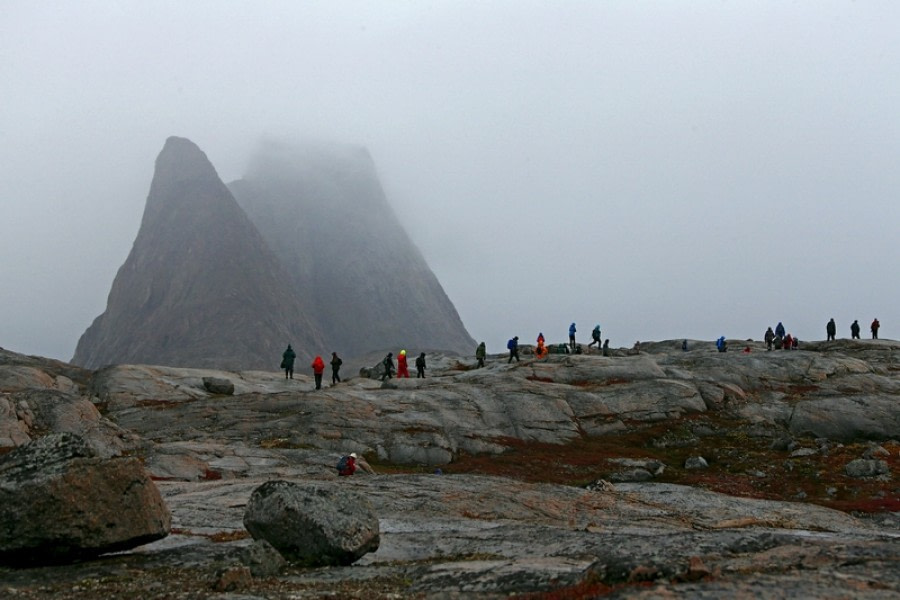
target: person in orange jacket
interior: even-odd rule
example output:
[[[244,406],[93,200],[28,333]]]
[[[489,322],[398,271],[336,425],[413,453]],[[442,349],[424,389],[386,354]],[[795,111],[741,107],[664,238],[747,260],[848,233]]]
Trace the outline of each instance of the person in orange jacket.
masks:
[[[314,373],[315,383],[317,390],[321,389],[322,378],[325,367],[325,364],[321,356],[317,355],[311,365],[313,369]]]
[[[408,367],[407,363],[406,350],[401,350],[398,357],[397,370],[397,378],[409,378],[409,374]]]

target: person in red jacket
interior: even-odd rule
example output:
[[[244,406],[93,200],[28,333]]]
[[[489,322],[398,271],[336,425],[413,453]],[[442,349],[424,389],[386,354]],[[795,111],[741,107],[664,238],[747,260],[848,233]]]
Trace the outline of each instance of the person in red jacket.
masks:
[[[317,355],[311,365],[314,371],[315,385],[317,390],[321,389],[322,378],[325,367],[325,364],[321,356]]]
[[[397,378],[409,378],[409,374],[408,367],[407,363],[406,350],[401,350],[398,357]]]

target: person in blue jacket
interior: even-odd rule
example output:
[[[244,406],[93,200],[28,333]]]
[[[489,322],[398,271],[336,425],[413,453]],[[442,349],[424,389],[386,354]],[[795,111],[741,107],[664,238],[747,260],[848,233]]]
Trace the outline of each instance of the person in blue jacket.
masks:
[[[721,336],[716,342],[716,346],[719,352],[726,352],[727,350],[727,344],[726,340],[724,336]]]
[[[574,352],[576,347],[575,340],[576,326],[574,322],[569,326],[569,341],[572,353]]]
[[[508,362],[509,365],[514,357],[518,363],[520,361],[518,349],[518,336],[514,336],[513,338],[508,341],[507,347],[510,352],[510,356]]]
[[[786,331],[782,323],[779,321],[776,327],[775,332],[776,336],[780,336],[783,340],[786,334]]]

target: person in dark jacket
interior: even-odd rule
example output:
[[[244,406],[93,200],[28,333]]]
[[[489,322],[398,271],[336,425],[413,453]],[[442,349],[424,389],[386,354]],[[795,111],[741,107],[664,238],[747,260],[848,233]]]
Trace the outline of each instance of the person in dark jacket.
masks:
[[[604,356],[609,356],[609,339],[607,338],[604,342],[602,349],[603,355]]]
[[[285,371],[285,378],[293,379],[293,372],[294,362],[296,358],[296,354],[293,350],[290,344],[289,344],[283,354],[281,366]]]
[[[772,328],[768,327],[764,335],[764,340],[767,347],[767,351],[771,351],[773,348],[774,338],[775,340],[775,334]]]
[[[417,371],[417,378],[425,378],[426,360],[426,355],[423,351],[415,360],[415,364]]]
[[[878,339],[878,331],[880,327],[880,323],[878,319],[876,317],[872,322],[870,330],[871,328],[872,338],[873,340]]]
[[[851,339],[860,339],[860,327],[857,320],[853,320],[855,321],[851,325]]]
[[[311,365],[314,372],[315,386],[316,391],[321,389],[322,379],[323,373],[325,368],[325,364],[321,356],[317,355]]]
[[[835,322],[832,317],[827,324],[826,327],[827,341],[834,341],[836,336],[836,326]]]
[[[508,341],[507,347],[510,353],[508,364],[511,362],[514,357],[518,363],[520,361],[518,349],[518,336],[514,336],[513,338]]]
[[[588,348],[592,347],[595,344],[597,344],[599,350],[602,346],[601,331],[599,324],[598,323],[592,331],[592,341],[589,343]]]
[[[477,362],[476,368],[485,367],[486,347],[485,342],[481,342],[477,348],[475,355]]]
[[[394,370],[393,355],[390,351],[382,361],[383,368],[384,366],[383,373],[381,379],[383,381],[387,379],[393,378]]]
[[[783,322],[778,322],[778,323],[775,329],[775,334],[783,339],[785,337],[786,331],[782,323]]]
[[[342,359],[339,358],[335,351],[334,353],[333,351],[332,356],[330,363],[332,371],[332,385],[337,385],[335,384],[341,381],[339,374],[339,371],[342,364]]]

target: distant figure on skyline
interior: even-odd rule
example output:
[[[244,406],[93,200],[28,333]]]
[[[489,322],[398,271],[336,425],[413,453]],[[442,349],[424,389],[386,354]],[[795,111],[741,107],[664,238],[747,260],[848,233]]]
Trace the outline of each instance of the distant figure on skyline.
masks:
[[[572,352],[574,352],[576,344],[575,343],[576,324],[573,322],[569,328],[569,342]]]
[[[771,351],[773,349],[773,345],[775,338],[775,334],[771,326],[766,329],[767,330],[764,335],[764,340],[767,347],[767,351]]]
[[[878,331],[880,327],[880,323],[877,318],[875,318],[872,323],[870,329],[871,329],[872,337],[873,340],[878,339]]]
[[[588,345],[588,349],[595,344],[597,344],[599,350],[602,344],[601,337],[601,331],[600,326],[601,325],[597,324],[592,331],[592,341]]]
[[[332,373],[332,386],[341,381],[339,374],[339,371],[342,364],[342,359],[339,358],[336,352],[332,352],[332,358],[330,362]]]
[[[836,326],[835,322],[832,317],[827,324],[826,327],[827,341],[834,341],[836,334]]]
[[[321,389],[322,379],[323,373],[325,368],[325,364],[321,356],[317,355],[311,365],[314,372],[315,386],[316,391]]]
[[[475,356],[477,361],[476,368],[480,368],[485,366],[486,351],[486,347],[485,342],[481,342],[478,346],[476,350]]]
[[[541,331],[538,336],[536,340],[536,344],[535,354],[539,359],[543,358],[549,354],[549,349],[545,347],[545,339]]]
[[[786,337],[784,339],[783,345],[783,349],[787,350],[791,350],[793,346],[793,341],[794,341],[792,336],[789,332]]]
[[[604,343],[602,348],[603,356],[609,356],[609,339],[605,339]]]
[[[685,352],[688,351],[688,340],[686,339],[684,339],[682,343],[681,349]]]
[[[782,322],[779,321],[775,329],[775,332],[776,336],[780,336],[783,339],[785,336],[785,332],[786,334],[785,328],[782,323]]]
[[[401,350],[398,357],[397,366],[397,378],[409,378],[409,374],[407,362],[406,350]]]
[[[727,351],[727,344],[725,336],[721,336],[716,342],[716,346],[719,352],[723,353]]]
[[[290,344],[289,344],[283,354],[282,357],[281,367],[285,370],[285,378],[293,379],[293,372],[294,362],[296,358],[296,354],[293,350]]]
[[[425,378],[426,360],[426,355],[423,351],[416,360],[415,364],[417,371],[417,378]]]
[[[520,361],[518,349],[518,336],[514,336],[513,338],[508,341],[507,347],[510,353],[508,364],[510,363],[514,357],[518,363]]]
[[[851,339],[860,339],[860,325],[858,324],[858,320],[854,320],[851,326]]]

